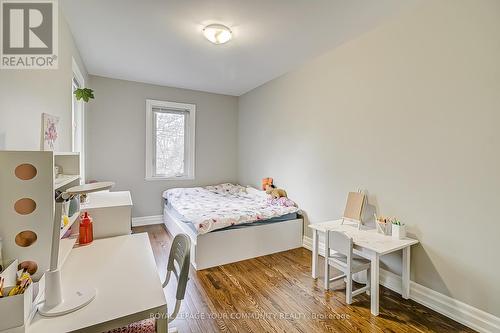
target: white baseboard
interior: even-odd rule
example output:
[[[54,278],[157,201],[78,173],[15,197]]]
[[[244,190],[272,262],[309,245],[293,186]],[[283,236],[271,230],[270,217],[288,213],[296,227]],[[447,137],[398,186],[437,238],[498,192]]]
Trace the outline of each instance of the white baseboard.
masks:
[[[161,215],[157,215],[153,216],[137,217],[132,218],[132,227],[143,226],[149,225],[162,224],[163,222],[163,216]]]
[[[304,235],[303,238],[303,247],[312,251],[312,238],[308,237]],[[323,257],[324,255],[323,251],[321,250],[322,248],[320,245],[320,253]]]
[[[480,332],[489,333],[500,333],[500,318],[433,290],[417,283],[410,281],[410,298],[416,302],[421,304],[460,323]],[[402,286],[401,277],[386,270],[380,269],[380,284],[398,293],[401,293]],[[303,236],[303,247],[312,250],[312,238]],[[320,255],[324,256],[323,244],[319,243]]]

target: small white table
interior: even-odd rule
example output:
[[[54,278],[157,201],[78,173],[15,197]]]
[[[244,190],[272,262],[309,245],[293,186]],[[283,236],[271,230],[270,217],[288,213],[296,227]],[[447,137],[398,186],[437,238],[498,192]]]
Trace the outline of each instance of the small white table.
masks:
[[[63,266],[62,271],[63,286],[80,285],[91,286],[97,288],[97,296],[92,302],[83,308],[71,313],[62,316],[50,318],[42,317],[37,313],[27,329],[28,333],[86,332],[103,332],[114,328],[121,327],[133,322],[149,318],[153,314],[158,314],[162,318],[157,321],[157,332],[167,333],[167,304],[147,233],[142,233],[96,240],[91,244],[73,249]]]
[[[311,224],[309,226],[313,231],[312,277],[317,279],[318,275],[319,243],[319,233],[325,234],[324,253],[327,251],[329,242],[327,230],[331,230],[342,231],[353,238],[354,248],[354,253],[370,260],[371,264],[371,313],[376,316],[379,314],[379,259],[383,255],[402,250],[402,298],[409,299],[410,273],[410,247],[418,242],[418,240],[408,238],[399,240],[386,235],[378,234],[376,229],[364,230],[359,230],[357,225],[350,224],[346,221],[343,225],[340,220]],[[328,262],[325,259],[325,272],[329,270]],[[325,273],[325,289],[329,287]]]

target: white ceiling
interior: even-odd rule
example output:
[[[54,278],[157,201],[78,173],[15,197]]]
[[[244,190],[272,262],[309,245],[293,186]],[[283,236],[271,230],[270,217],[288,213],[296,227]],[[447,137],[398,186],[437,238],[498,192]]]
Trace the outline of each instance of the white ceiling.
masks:
[[[371,29],[384,20],[409,6],[414,5],[417,0],[141,0],[62,0],[61,5],[89,73],[108,77],[238,96],[294,68],[307,60],[335,47]],[[223,45],[213,45],[200,34],[203,27],[212,23],[223,23],[233,30],[233,40]]]

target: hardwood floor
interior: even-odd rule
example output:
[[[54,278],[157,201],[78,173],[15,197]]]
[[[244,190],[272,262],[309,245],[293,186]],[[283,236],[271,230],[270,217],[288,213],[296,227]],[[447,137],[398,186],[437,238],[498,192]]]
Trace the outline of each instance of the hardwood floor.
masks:
[[[311,278],[311,252],[303,248],[297,249],[204,270],[198,272],[191,268],[187,291],[178,318],[170,325],[177,327],[181,333],[188,332],[475,332],[411,300],[405,300],[399,295],[383,287],[380,288],[380,315],[376,317],[370,314],[370,300],[366,294],[356,296],[349,307],[345,302],[345,292],[341,290],[325,292],[320,279],[315,280]],[[171,238],[162,224],[134,228],[134,232],[147,232],[151,242],[160,274],[164,277]],[[175,298],[175,278],[164,291],[173,306]]]

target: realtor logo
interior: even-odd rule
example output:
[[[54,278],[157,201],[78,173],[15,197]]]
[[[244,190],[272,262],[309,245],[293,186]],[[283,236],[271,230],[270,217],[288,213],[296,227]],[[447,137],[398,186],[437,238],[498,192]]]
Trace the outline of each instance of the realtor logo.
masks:
[[[5,69],[56,69],[58,65],[57,48],[58,44],[57,27],[57,2],[53,0],[38,1],[4,0],[0,0],[1,36],[2,40],[1,43],[0,68]]]

